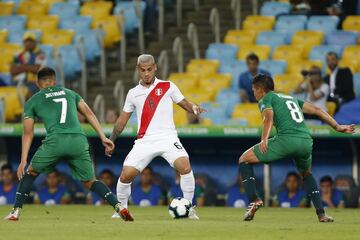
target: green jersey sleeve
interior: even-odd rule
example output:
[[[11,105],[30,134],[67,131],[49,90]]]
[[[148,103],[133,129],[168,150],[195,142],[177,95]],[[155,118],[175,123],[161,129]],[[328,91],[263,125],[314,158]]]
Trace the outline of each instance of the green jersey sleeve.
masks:
[[[302,109],[305,102],[303,100],[297,99],[299,107],[301,108],[299,109]]]
[[[73,91],[71,91],[75,98],[76,106],[77,106],[80,101],[84,99],[77,93]]]
[[[25,103],[24,112],[24,119],[29,119],[27,118],[35,119],[35,113],[33,104],[31,100],[31,99]]]
[[[268,94],[270,93],[266,94],[259,102],[258,105],[261,112],[261,114],[264,110],[268,109],[272,109],[273,108],[272,103],[272,94]]]

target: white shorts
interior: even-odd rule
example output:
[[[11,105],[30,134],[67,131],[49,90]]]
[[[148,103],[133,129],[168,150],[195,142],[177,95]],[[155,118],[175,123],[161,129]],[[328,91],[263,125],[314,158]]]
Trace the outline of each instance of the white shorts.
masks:
[[[183,157],[189,157],[185,149],[182,145],[178,137],[168,137],[154,140],[144,139],[140,139],[136,140],[134,145],[132,149],[127,156],[124,162],[123,166],[130,166],[135,168],[141,172],[155,157],[161,156],[169,163],[171,167],[174,167],[174,163],[178,158]]]

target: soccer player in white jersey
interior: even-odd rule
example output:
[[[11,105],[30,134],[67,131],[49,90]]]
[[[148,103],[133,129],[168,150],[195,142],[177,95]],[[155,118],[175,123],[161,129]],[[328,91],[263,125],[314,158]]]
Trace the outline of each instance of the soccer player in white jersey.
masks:
[[[123,110],[116,122],[110,140],[115,141],[118,135],[122,132],[128,121],[133,111],[136,110],[138,122],[138,137],[132,149],[127,156],[123,164],[123,168],[119,179],[117,183],[117,197],[122,207],[128,209],[128,202],[131,192],[131,184],[134,179],[155,157],[160,156],[167,160],[169,164],[179,172],[181,177],[180,182],[180,186],[183,193],[183,197],[191,202],[194,196],[195,182],[188,155],[178,138],[173,119],[173,103],[177,104],[187,111],[198,115],[206,110],[186,100],[176,85],[169,81],[164,81],[156,78],[155,74],[157,70],[157,66],[154,59],[151,55],[144,54],[139,56],[136,67],[140,77],[139,84],[128,92]],[[192,207],[189,214],[189,218],[194,219],[199,219],[193,207]],[[127,220],[134,221],[130,211]],[[117,212],[112,216],[117,218]],[[112,155],[112,151],[106,153]]]

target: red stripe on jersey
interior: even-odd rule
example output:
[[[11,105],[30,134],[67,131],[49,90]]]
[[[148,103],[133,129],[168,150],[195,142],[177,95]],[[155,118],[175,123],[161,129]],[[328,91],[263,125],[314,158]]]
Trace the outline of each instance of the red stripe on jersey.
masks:
[[[159,82],[149,94],[145,100],[143,108],[142,113],[139,131],[138,132],[138,139],[140,139],[144,136],[151,121],[154,115],[156,110],[159,103],[162,98],[170,88],[170,82]]]

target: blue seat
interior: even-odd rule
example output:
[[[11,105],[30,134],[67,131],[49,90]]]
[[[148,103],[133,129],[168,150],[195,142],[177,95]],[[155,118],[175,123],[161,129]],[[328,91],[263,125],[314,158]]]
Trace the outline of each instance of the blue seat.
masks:
[[[229,59],[235,60],[237,55],[238,50],[238,46],[230,44],[212,43],[212,45],[211,43],[206,51],[206,58],[209,59],[216,59],[220,61],[224,60]]]
[[[13,30],[14,31],[20,31],[25,29],[26,21],[27,20],[26,16],[22,15],[14,15],[12,16],[0,16],[0,29],[6,29],[9,31]]]
[[[272,51],[277,47],[280,45],[285,45],[286,43],[287,34],[286,33],[271,31],[265,31],[267,32],[262,32],[258,34],[256,41],[256,44],[261,45],[270,45],[272,50]]]
[[[61,55],[63,70],[66,78],[73,80],[77,78],[81,72],[82,68],[82,65],[78,49],[75,45],[66,45],[58,48],[58,50]]]
[[[235,90],[239,89],[238,88],[239,77],[241,73],[247,71],[247,66],[245,62],[246,61],[231,60],[221,61],[219,72],[222,73],[228,73],[232,75],[232,84],[231,88]]]
[[[40,50],[41,50],[45,53],[46,57],[46,65],[50,67],[55,67],[54,58],[53,59],[54,55],[54,47],[50,45],[48,45],[42,44],[44,45],[39,45]]]
[[[359,34],[357,32],[345,31],[336,31],[328,34],[326,34],[326,41],[327,45],[339,45],[343,47],[344,47],[347,45],[357,45],[358,41]]]
[[[321,31],[325,33],[330,33],[336,30],[339,23],[339,17],[335,16],[311,16],[308,21],[307,24],[307,28],[308,30]]]
[[[233,111],[235,105],[241,102],[240,96],[238,90],[228,89],[223,89],[218,93],[216,97],[216,101],[224,106],[225,106],[226,112],[226,116],[227,118],[231,117],[231,115]]]
[[[87,32],[90,30],[92,21],[92,17],[90,16],[74,16],[70,17],[62,18],[60,22],[60,28],[65,29],[70,29],[74,30],[74,32],[78,33]]]
[[[342,52],[342,46],[338,45],[322,45],[318,46],[315,46],[311,51],[309,55],[309,59],[312,60],[318,60],[325,61],[326,59],[326,54],[331,51],[331,52],[335,52],[338,56],[341,56]]]
[[[80,36],[84,37],[85,52],[86,56],[86,61],[90,63],[95,63],[96,61],[100,56],[101,52],[101,48],[100,43],[98,39],[98,35],[101,34],[98,30],[87,30],[89,31],[84,31],[76,34],[76,38],[80,37]]]
[[[74,2],[61,2],[52,4],[50,9],[49,10],[49,14],[56,15],[57,15],[61,18],[59,19],[64,19],[69,17],[73,17],[79,15],[79,13],[80,7],[79,2],[72,1]]]
[[[307,17],[303,15],[286,15],[284,16],[279,16],[274,28],[276,32],[279,32],[284,33],[287,35],[286,40],[287,43],[291,43],[291,40],[294,33],[305,29],[305,26],[307,21]]]
[[[281,74],[285,73],[286,68],[287,64],[287,62],[286,61],[274,60],[268,60],[266,61],[261,61],[259,67],[260,68],[265,70],[269,72],[273,76],[277,74]]]
[[[360,73],[356,73],[358,74],[354,74],[353,78],[354,82],[354,89],[357,96],[358,97],[360,97]]]
[[[24,35],[27,31],[23,29],[21,30],[9,30],[8,33],[8,41],[9,43],[13,43],[22,45],[23,41],[23,37]],[[34,32],[38,41],[41,39],[41,33],[43,33],[39,30],[31,30],[29,31]]]
[[[264,16],[276,16],[282,14],[286,14],[290,13],[291,7],[292,6],[288,3],[274,2],[265,2],[262,6],[260,10],[260,14]]]
[[[115,15],[119,15],[123,12],[125,20],[125,32],[128,33],[133,33],[134,30],[139,27],[140,19],[137,17],[134,3],[135,2],[132,1],[128,2],[118,2],[115,7],[113,11]],[[146,6],[146,3],[144,2],[140,2],[143,14]]]
[[[227,118],[226,115],[226,109],[222,103],[218,102],[207,102],[209,103],[205,103],[201,104],[203,108],[207,109],[207,113],[206,111],[203,115],[204,119],[205,118],[211,119],[212,123],[216,125],[220,125],[225,123]]]
[[[2,121],[5,120],[5,111],[4,107],[5,109],[4,105],[4,101],[1,99],[0,100],[0,123],[4,122]]]

